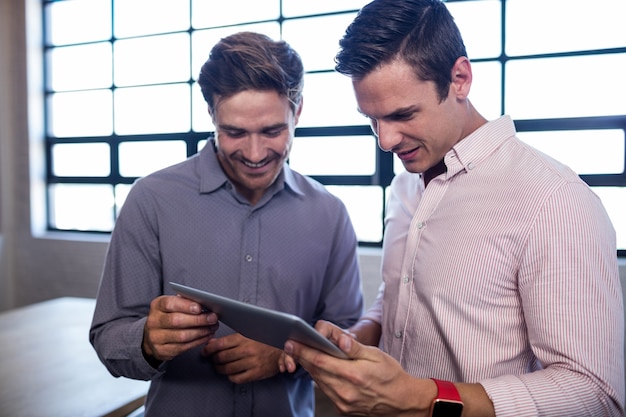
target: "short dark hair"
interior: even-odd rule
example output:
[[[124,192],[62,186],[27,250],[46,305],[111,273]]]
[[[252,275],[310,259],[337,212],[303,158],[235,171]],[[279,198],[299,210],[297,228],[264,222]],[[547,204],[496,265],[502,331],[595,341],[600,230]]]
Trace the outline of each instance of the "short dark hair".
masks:
[[[375,69],[395,59],[401,59],[413,67],[418,78],[422,80],[435,82],[440,100],[446,99],[451,81],[451,71],[454,64],[459,57],[467,55],[464,43],[458,28],[445,5],[439,0],[375,0],[362,8],[348,28],[340,42],[340,50],[335,59],[337,71],[356,79],[361,79]]]
[[[300,103],[302,96],[304,70],[300,55],[284,41],[276,41],[265,35],[252,32],[240,32],[221,39],[212,49],[208,59],[202,66],[198,80],[204,98],[211,110],[215,110],[215,96],[228,97],[246,90],[275,91],[279,94],[287,97],[290,101],[294,112]]]

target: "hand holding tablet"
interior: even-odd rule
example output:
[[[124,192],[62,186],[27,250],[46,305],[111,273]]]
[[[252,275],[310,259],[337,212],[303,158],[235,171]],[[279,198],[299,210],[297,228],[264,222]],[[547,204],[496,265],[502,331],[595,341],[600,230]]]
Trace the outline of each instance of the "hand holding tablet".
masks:
[[[292,339],[337,357],[346,359],[349,357],[335,345],[298,316],[245,303],[176,283],[170,282],[171,286],[181,295],[197,302],[218,315],[219,320],[244,336],[262,343],[282,349],[287,339]]]

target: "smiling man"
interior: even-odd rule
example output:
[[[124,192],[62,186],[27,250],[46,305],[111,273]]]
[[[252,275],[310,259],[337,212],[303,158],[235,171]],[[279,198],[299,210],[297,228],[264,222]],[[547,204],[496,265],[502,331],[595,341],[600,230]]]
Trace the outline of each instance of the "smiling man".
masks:
[[[90,337],[99,356],[112,374],[152,381],[145,405],[145,416],[292,416],[313,417],[314,402],[312,381],[304,369],[294,374],[279,374],[279,361],[282,351],[246,338],[219,324],[217,316],[191,301],[175,295],[168,283],[176,282],[249,303],[294,314],[313,324],[321,318],[345,327],[354,324],[362,312],[362,296],[356,253],[357,239],[344,205],[320,184],[291,170],[286,163],[302,107],[303,69],[300,57],[287,43],[245,31],[222,39],[212,50],[208,61],[203,65],[198,81],[217,131],[197,156],[136,181],[123,207],[113,232],[100,287]]]

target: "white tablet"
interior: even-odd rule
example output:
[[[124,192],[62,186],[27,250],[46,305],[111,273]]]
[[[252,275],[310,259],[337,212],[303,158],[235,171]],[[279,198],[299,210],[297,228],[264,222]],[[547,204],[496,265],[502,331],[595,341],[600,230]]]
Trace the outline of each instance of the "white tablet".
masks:
[[[209,310],[216,313],[220,321],[246,337],[283,350],[286,340],[292,339],[337,357],[347,359],[347,355],[335,345],[298,316],[249,304],[176,283],[170,282],[171,286],[181,295],[199,303]]]

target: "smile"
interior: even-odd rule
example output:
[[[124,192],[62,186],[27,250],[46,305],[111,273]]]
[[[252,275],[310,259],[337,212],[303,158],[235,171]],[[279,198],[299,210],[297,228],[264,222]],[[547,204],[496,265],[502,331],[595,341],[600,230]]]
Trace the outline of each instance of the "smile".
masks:
[[[247,161],[241,161],[242,163],[248,167],[253,168],[260,168],[268,164],[270,162],[266,160],[258,163],[254,163]]]
[[[418,147],[407,151],[401,152],[397,152],[398,157],[402,160],[408,160],[414,157],[417,152],[421,147]]]

